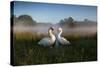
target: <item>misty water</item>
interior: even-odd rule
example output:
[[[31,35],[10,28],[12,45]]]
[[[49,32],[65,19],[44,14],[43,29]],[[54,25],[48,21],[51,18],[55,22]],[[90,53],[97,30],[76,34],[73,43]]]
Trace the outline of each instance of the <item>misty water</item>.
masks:
[[[54,31],[56,35],[57,31],[57,29],[61,26],[57,25],[39,25],[31,26],[27,26],[17,25],[19,26],[14,26],[14,32],[17,32],[15,31],[20,32],[29,32],[41,34],[41,33],[46,34],[47,34],[49,28],[52,27],[53,27],[55,31]],[[63,30],[63,33],[67,34],[66,35],[70,34],[74,34],[87,35],[96,34],[97,30],[97,26],[95,25],[90,26],[92,25],[88,26],[90,25],[86,26],[77,26],[73,28],[68,27],[66,26],[62,26]]]

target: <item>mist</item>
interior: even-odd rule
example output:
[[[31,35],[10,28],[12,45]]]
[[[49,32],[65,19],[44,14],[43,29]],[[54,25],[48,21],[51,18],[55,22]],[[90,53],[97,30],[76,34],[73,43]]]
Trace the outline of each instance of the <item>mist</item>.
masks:
[[[57,34],[57,29],[60,27],[62,27],[63,31],[63,34],[70,35],[76,35],[74,34],[81,35],[89,35],[96,34],[97,30],[97,26],[96,25],[92,25],[88,26],[90,25],[81,26],[77,26],[73,28],[65,27],[67,26],[62,26],[55,24],[49,24],[45,25],[41,24],[43,25],[39,24],[38,25],[32,26],[28,26],[20,25],[14,26],[13,31],[16,32],[28,32],[40,34],[47,34],[48,33],[48,29],[51,27],[55,28],[54,29],[55,34]]]

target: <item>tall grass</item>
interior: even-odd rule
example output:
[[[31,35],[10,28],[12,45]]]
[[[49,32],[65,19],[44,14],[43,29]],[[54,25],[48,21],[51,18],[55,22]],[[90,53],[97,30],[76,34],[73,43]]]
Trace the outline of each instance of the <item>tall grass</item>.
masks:
[[[14,56],[13,61],[14,59],[14,64],[12,65],[23,65],[38,64],[45,64],[58,63],[73,62],[91,61],[96,61],[97,59],[97,38],[96,38],[97,36],[96,35],[88,36],[80,36],[76,35],[78,36],[72,35],[68,36],[64,35],[66,36],[62,35],[65,37],[71,42],[71,45],[66,46],[52,47],[54,48],[40,46],[37,44],[40,39],[48,35],[33,33],[25,32],[17,33],[19,32],[15,33],[14,32],[13,44]]]

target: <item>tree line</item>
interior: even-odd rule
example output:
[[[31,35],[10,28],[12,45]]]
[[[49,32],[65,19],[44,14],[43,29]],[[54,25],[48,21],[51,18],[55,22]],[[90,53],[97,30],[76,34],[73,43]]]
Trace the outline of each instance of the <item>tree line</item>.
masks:
[[[35,25],[37,23],[31,16],[27,15],[21,15],[17,17],[14,15],[12,15],[11,20],[13,20],[13,24],[16,25],[22,25],[20,24],[25,25]]]
[[[13,21],[14,25],[19,25],[17,24],[22,25],[20,24],[25,25],[34,25],[38,22],[31,17],[32,16],[26,15],[21,15],[17,17],[14,15],[12,15],[11,18]],[[74,20],[73,17],[69,17],[67,18],[62,19],[57,23],[61,25],[61,26],[66,25],[64,26],[74,27],[78,24],[75,23],[78,22]],[[84,19],[84,22],[87,22],[88,20],[89,19]]]
[[[70,27],[74,27],[76,25],[76,21],[73,21],[75,20],[71,17],[67,18],[65,18],[60,20],[59,24],[62,25],[68,25]]]

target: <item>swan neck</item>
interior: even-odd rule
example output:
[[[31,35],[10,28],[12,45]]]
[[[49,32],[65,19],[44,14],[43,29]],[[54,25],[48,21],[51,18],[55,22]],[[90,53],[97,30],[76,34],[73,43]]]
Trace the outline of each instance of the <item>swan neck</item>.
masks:
[[[49,30],[49,35],[52,41],[55,41],[55,37],[52,31],[53,30]]]
[[[60,31],[58,35],[60,37],[61,37],[62,31]]]
[[[49,30],[49,34],[52,39],[53,34],[51,30]]]

